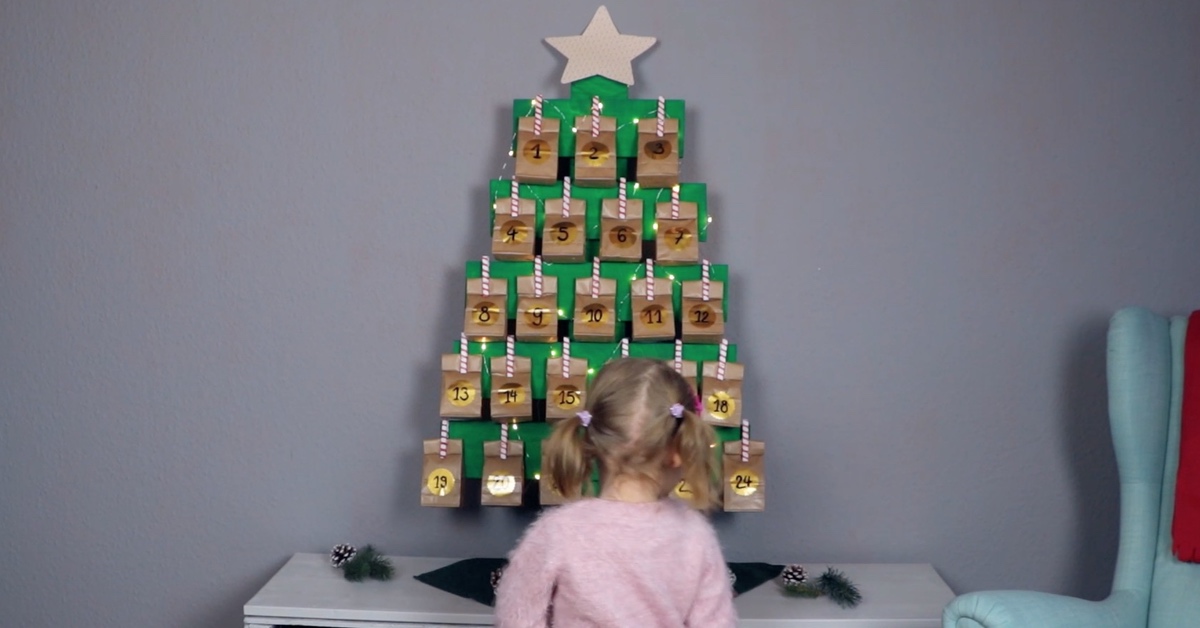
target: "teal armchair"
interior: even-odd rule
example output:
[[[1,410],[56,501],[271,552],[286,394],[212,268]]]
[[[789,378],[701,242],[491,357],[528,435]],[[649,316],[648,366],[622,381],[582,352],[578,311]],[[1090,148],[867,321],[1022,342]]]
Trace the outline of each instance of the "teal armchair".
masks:
[[[1106,599],[1096,602],[1064,596],[1028,591],[989,591],[964,594],[954,599],[943,611],[943,628],[1177,628],[1200,627],[1200,564],[1180,563],[1171,553],[1170,527],[1172,522],[1179,443],[1183,348],[1187,317],[1164,318],[1139,307],[1120,311],[1110,320],[1107,367],[1110,423],[1120,480],[1120,537],[1112,591]]]

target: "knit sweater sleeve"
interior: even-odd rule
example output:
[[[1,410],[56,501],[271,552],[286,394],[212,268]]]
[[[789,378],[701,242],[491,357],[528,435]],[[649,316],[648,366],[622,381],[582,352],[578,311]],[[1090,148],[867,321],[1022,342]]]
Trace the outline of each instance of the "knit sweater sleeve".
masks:
[[[700,581],[695,600],[686,618],[686,626],[691,627],[720,628],[734,628],[737,624],[737,618],[733,603],[732,587],[728,577],[727,566],[714,530],[706,522],[699,536],[698,544],[703,556]]]
[[[544,628],[549,626],[549,613],[557,571],[555,564],[557,553],[552,546],[552,532],[553,522],[544,517],[530,526],[523,538],[509,556],[509,563],[505,568],[498,587],[495,610],[495,620],[497,628]]]

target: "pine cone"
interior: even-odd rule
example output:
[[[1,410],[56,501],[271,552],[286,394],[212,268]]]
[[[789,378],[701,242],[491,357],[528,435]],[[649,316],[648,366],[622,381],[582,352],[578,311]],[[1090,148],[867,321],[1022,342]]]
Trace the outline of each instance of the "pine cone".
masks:
[[[784,586],[795,586],[803,584],[807,582],[808,578],[806,569],[801,564],[790,564],[781,572],[781,579]]]
[[[502,577],[504,569],[503,567],[493,570],[490,576],[490,582],[494,592],[498,589],[498,586]]]
[[[340,567],[355,556],[357,552],[356,548],[347,544],[337,544],[332,550],[330,554],[331,565],[335,567]]]

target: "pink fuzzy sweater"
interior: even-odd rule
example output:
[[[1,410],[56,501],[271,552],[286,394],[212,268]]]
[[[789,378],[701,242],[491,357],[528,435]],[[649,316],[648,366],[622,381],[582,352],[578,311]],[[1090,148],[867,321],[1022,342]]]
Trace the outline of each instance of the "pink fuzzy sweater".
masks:
[[[730,581],[716,534],[703,515],[672,499],[642,504],[587,498],[547,511],[529,529],[512,554],[497,591],[496,625],[502,628],[544,627],[553,624],[560,627],[634,627],[639,628],[697,626],[720,628],[736,626]]]

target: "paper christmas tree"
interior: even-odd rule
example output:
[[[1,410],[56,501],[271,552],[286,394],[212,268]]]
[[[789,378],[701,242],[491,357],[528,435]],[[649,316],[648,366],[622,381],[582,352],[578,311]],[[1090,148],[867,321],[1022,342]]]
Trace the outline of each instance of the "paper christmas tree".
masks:
[[[421,497],[423,506],[462,506],[466,479],[485,505],[549,505],[563,498],[541,480],[542,443],[555,420],[571,420],[586,404],[588,382],[606,361],[626,356],[663,359],[694,382],[703,404],[702,418],[714,426],[721,442],[725,510],[762,510],[764,502],[763,443],[751,442],[742,397],[743,366],[738,362],[737,347],[724,338],[729,269],[703,257],[711,221],[704,183],[681,182],[680,168],[686,145],[685,106],[682,100],[629,98],[633,59],[656,43],[654,38],[620,34],[602,6],[582,35],[546,39],[568,58],[562,81],[571,86],[569,99],[524,98],[513,102],[513,177],[490,181],[490,199],[481,200],[480,227],[486,214],[492,237],[491,250],[466,264],[463,330],[451,353],[442,356],[441,434],[425,442]],[[675,490],[686,499],[686,485]]]

